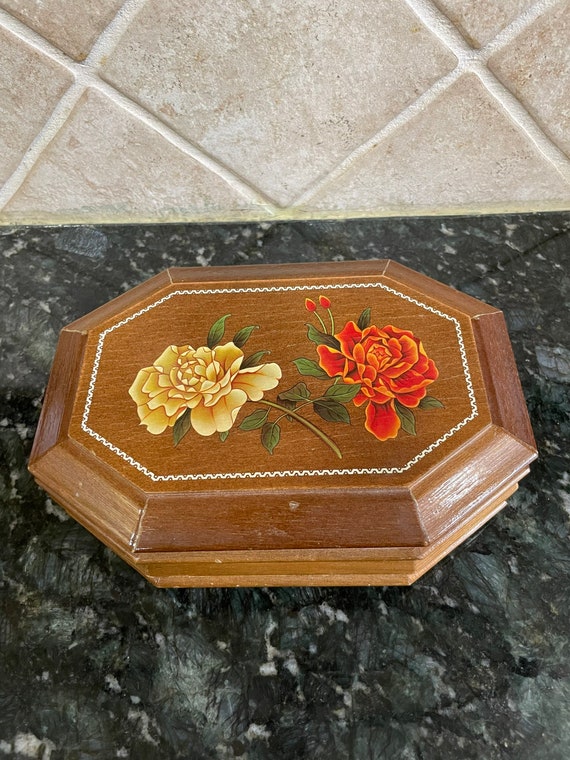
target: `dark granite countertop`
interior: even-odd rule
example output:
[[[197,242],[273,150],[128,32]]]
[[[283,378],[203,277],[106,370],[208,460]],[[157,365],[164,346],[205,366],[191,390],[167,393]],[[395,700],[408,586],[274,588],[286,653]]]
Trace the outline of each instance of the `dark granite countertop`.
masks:
[[[566,760],[570,755],[570,543],[570,480],[567,456],[570,402],[569,289],[570,213],[556,214],[299,223],[0,229],[1,280],[0,301],[0,458],[0,757],[81,760],[88,758],[294,760],[298,758],[337,760],[503,760]],[[69,517],[36,486],[25,468],[58,334],[63,325],[168,266],[342,260],[388,256],[505,310],[541,456],[505,510],[411,588],[325,588],[186,590],[156,590]]]

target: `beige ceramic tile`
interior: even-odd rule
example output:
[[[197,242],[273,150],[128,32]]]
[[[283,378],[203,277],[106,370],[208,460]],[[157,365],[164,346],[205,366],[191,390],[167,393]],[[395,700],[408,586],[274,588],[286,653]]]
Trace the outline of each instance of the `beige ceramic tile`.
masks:
[[[552,139],[570,156],[570,0],[564,0],[537,21],[503,50],[490,59],[489,65],[491,69],[515,95]]]
[[[29,146],[44,125],[60,98],[72,82],[71,76],[61,67],[39,53],[5,30],[0,29],[0,183],[4,182],[15,170]]]
[[[239,216],[246,209],[252,216],[252,204],[233,191],[221,178],[207,170],[160,135],[97,92],[87,90],[65,124],[18,191],[0,214],[7,221],[107,221],[164,220],[184,218],[198,220],[231,215]]]
[[[400,129],[323,190],[309,205],[311,210],[324,210],[346,214],[367,211],[374,215],[404,208],[425,212],[467,209],[528,208],[534,202],[570,201],[570,187],[517,128],[489,94],[476,76],[467,74],[435,100],[432,105]]]
[[[114,17],[125,0],[97,0],[97,2],[75,2],[71,0],[0,0],[0,6],[15,16],[63,51],[78,61],[85,60],[93,44],[97,38]]]
[[[459,29],[469,42],[475,47],[481,47],[492,39],[505,27],[514,20],[524,11],[534,4],[535,0],[435,0],[436,4]]]
[[[107,80],[144,105],[188,139],[199,145],[280,204],[288,203],[317,178],[327,172],[457,63],[454,58],[420,22],[403,0],[331,0],[291,0],[283,2],[216,0],[207,3],[173,0],[166,5],[160,0],[150,0],[121,40],[102,73]]]

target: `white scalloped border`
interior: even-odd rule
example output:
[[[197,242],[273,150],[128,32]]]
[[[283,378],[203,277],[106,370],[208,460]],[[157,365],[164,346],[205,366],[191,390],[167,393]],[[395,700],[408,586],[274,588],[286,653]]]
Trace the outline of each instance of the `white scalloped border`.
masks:
[[[333,475],[379,475],[404,473],[460,430],[478,415],[478,410],[459,320],[433,307],[423,303],[382,283],[371,283],[342,283],[313,286],[300,285],[256,287],[176,290],[129,316],[100,333],[81,423],[82,430],[153,481],[157,482],[180,481],[201,481],[231,479],[244,479]],[[160,475],[153,472],[89,427],[88,422],[96,381],[105,340],[109,334],[176,296],[181,296],[300,291],[354,289],[378,288],[389,292],[434,314],[453,323],[456,331],[466,385],[470,401],[471,414],[465,418],[402,467],[358,468],[330,469],[216,473],[178,474]]]

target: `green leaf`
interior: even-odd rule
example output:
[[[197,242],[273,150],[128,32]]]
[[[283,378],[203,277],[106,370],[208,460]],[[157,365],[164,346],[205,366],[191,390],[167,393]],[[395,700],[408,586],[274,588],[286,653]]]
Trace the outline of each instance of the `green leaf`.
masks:
[[[360,390],[360,384],[346,384],[342,383],[330,386],[325,392],[324,397],[332,399],[341,403],[346,403],[352,400],[357,395]]]
[[[261,350],[249,356],[244,359],[241,365],[241,369],[245,369],[256,365],[264,355],[270,353],[268,350]]]
[[[402,405],[396,399],[395,404],[395,410],[400,420],[402,429],[407,433],[414,436],[417,434],[416,431],[415,416],[412,410]]]
[[[241,430],[253,430],[262,427],[268,416],[270,410],[258,409],[251,414],[244,418],[239,427]]]
[[[232,315],[227,314],[217,320],[211,327],[208,334],[207,341],[207,346],[212,349],[221,341],[224,335],[225,329],[225,320]]]
[[[314,411],[323,419],[330,422],[340,422],[350,424],[350,418],[347,409],[340,403],[332,399],[323,399],[314,402],[313,407]]]
[[[314,360],[303,358],[298,358],[293,361],[298,371],[301,375],[314,377],[328,380],[329,376]]]
[[[186,409],[174,424],[173,429],[174,446],[178,446],[183,437],[187,434],[191,427],[191,409]]]
[[[279,401],[287,400],[290,401],[303,401],[309,399],[311,394],[308,388],[304,382],[299,382],[289,390],[281,392],[278,396]]]
[[[367,306],[362,312],[357,322],[357,326],[362,330],[366,329],[370,325],[371,313],[371,308]]]
[[[320,331],[310,324],[307,324],[307,338],[318,345],[325,345],[338,350],[340,349],[340,343],[336,337],[327,333]]]
[[[296,409],[297,402],[286,398],[282,398],[278,394],[277,398],[279,402],[285,409],[292,410]],[[294,419],[290,415],[286,415],[286,419],[291,422]]]
[[[426,396],[420,401],[419,406],[422,409],[427,409],[444,408],[444,404],[440,401],[434,397],[430,396]]]
[[[229,429],[228,431],[220,432],[219,434],[219,438],[221,442],[223,442],[228,438],[229,434]]]
[[[264,424],[261,433],[261,440],[262,444],[269,453],[272,454],[280,439],[280,435],[281,431],[278,423],[274,422]]]
[[[238,348],[242,348],[250,337],[253,331],[260,327],[256,325],[252,325],[241,329],[234,335],[232,341]]]

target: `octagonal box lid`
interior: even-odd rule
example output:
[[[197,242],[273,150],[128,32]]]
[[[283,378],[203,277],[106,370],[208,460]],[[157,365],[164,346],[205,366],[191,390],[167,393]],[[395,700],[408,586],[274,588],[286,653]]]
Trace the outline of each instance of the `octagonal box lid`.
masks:
[[[169,269],[66,327],[61,334],[30,463],[35,479],[74,517],[155,584],[165,586],[410,584],[500,509],[537,454],[502,312],[389,260],[344,264]]]

